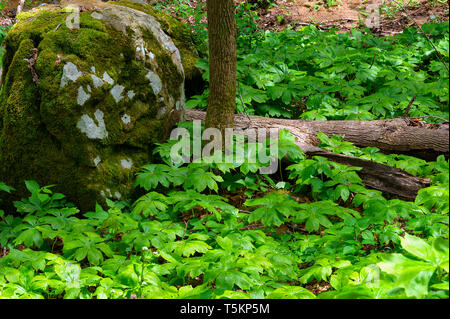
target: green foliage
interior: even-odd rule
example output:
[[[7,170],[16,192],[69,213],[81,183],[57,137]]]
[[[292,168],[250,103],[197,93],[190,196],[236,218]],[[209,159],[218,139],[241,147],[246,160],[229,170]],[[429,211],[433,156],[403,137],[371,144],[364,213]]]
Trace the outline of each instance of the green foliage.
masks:
[[[281,130],[279,140],[268,140],[263,144],[244,143],[244,153],[268,152],[268,146],[277,142],[280,173],[269,175],[260,174],[259,169],[268,163],[252,163],[245,156],[243,161],[221,162],[222,153],[186,164],[172,165],[169,152],[176,141],[158,144],[154,151],[153,162],[143,166],[136,176],[135,185],[139,198],[133,202],[106,200],[105,208],[97,204],[94,211],[81,212],[61,194],[52,192],[52,185],[43,187],[34,181],[24,181],[31,196],[13,203],[14,209],[0,209],[0,298],[38,298],[125,299],[134,296],[145,298],[297,298],[301,299],[320,298],[448,298],[449,226],[449,163],[443,155],[429,162],[411,156],[381,153],[377,148],[359,148],[337,136],[318,135],[320,147],[332,152],[359,157],[405,170],[414,175],[431,179],[431,186],[420,190],[414,201],[404,201],[365,187],[359,175],[360,168],[344,166],[319,156],[308,158],[295,144],[295,138],[287,130]],[[371,119],[401,116],[413,95],[417,97],[409,112],[411,116],[436,116],[448,118],[448,74],[424,36],[411,27],[395,37],[378,38],[368,33],[354,30],[351,34],[319,31],[311,26],[296,31],[288,30],[278,33],[261,32],[255,25],[254,2],[238,7],[239,47],[238,79],[244,104],[251,113],[265,116],[310,119]],[[176,0],[176,13],[183,18],[194,17],[197,23],[193,30],[197,38],[199,50],[206,54],[207,34],[202,4],[192,7],[184,0]],[[448,22],[422,26],[448,63]],[[208,92],[207,88],[203,93],[187,102],[189,107],[206,108]],[[208,79],[208,62],[202,59],[198,64]],[[14,193],[14,189],[0,182],[0,192]],[[243,113],[243,107],[237,96],[238,111]],[[318,284],[322,293],[310,288]],[[157,4],[170,5],[174,0]]]
[[[369,120],[402,116],[412,97],[417,96],[408,115],[412,117],[425,116],[426,121],[436,121],[436,118],[426,116],[437,116],[448,120],[448,83],[449,75],[436,52],[424,35],[414,27],[407,28],[400,34],[393,37],[378,38],[367,31],[354,30],[350,33],[320,32],[313,25],[296,30],[287,30],[277,33],[267,32],[254,38],[251,48],[242,46],[238,53],[238,81],[240,85],[240,93],[249,113],[257,115],[310,120]],[[448,65],[449,49],[448,45],[449,35],[448,21],[434,24],[424,24],[422,28],[429,36],[434,45]],[[194,96],[187,103],[188,108],[206,108],[208,93],[206,89],[202,95]],[[208,65],[206,60],[197,65],[205,71],[203,79],[208,80]],[[236,99],[238,113],[243,113],[244,109],[238,95]]]
[[[13,189],[14,191],[14,188],[5,184],[6,183],[0,182],[0,191],[4,191],[10,193]]]
[[[260,175],[257,170],[241,169],[246,163],[231,163],[220,170],[217,163],[203,161],[175,167],[157,163],[145,165],[137,176],[136,185],[147,192],[133,203],[107,201],[107,210],[98,204],[94,212],[81,213],[60,194],[53,193],[50,186],[42,187],[32,181],[26,181],[30,197],[14,203],[18,215],[7,214],[0,217],[0,245],[9,251],[0,261],[0,297],[5,298],[129,298],[134,295],[145,298],[448,298],[448,195],[448,162],[441,156],[434,162],[418,162],[415,172],[432,179],[432,185],[420,191],[415,202],[387,199],[379,192],[365,188],[358,176],[358,168],[343,166],[320,157],[306,158],[297,147],[291,135],[285,132],[280,140],[278,156],[294,162],[287,168],[291,173],[287,181],[277,181],[278,175],[269,176]],[[402,165],[399,156],[387,157],[374,150],[360,149],[336,136],[331,138],[320,134],[321,146],[330,150],[363,157],[368,156],[392,166]],[[159,145],[156,152],[163,161],[173,141]],[[307,288],[313,281],[325,287],[323,293],[315,294]],[[231,195],[237,192],[241,198],[240,203]],[[14,191],[2,183],[2,191]]]

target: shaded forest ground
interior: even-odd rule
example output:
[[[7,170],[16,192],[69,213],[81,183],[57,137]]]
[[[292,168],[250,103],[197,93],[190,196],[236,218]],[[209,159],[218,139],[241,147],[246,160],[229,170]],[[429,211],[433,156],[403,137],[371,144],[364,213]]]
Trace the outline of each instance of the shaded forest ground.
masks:
[[[260,19],[258,23],[261,29],[273,31],[294,27],[304,26],[311,23],[322,29],[338,28],[343,31],[348,31],[352,28],[364,25],[367,15],[367,5],[378,2],[380,6],[381,19],[380,28],[372,31],[381,35],[398,34],[406,27],[410,26],[414,23],[406,17],[412,18],[420,25],[427,22],[439,22],[448,20],[449,12],[448,1],[440,0],[339,0],[277,0],[275,5],[269,8],[257,10]],[[2,0],[5,6],[0,12],[0,26],[9,25],[13,23],[19,0]],[[26,2],[25,8],[31,8],[46,3],[54,3],[56,0],[30,0]],[[179,0],[184,5],[194,7],[206,4],[206,0]],[[177,10],[174,5],[172,14],[181,20],[185,20],[176,14]],[[186,22],[192,24],[196,23],[194,17],[189,17]],[[150,2],[161,3],[168,2],[165,0],[150,0]],[[235,0],[236,3],[243,3],[248,0]]]

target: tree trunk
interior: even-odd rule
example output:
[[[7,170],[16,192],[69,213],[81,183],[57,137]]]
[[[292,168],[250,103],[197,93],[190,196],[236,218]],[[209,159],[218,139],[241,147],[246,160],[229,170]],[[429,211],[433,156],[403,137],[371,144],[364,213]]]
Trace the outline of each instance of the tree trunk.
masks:
[[[315,134],[320,131],[330,136],[334,134],[341,134],[344,140],[352,142],[360,147],[374,146],[379,148],[383,151],[393,151],[400,153],[413,151],[436,155],[443,154],[448,156],[449,148],[449,138],[448,125],[435,125],[413,126],[413,121],[406,119],[379,120],[366,122],[362,121],[310,121],[275,119],[251,116],[249,120],[245,115],[235,115],[235,130],[239,134],[246,134],[247,129],[265,128],[288,129],[296,138],[296,143],[303,152],[311,156],[317,155],[326,157],[333,161],[352,166],[364,168],[358,173],[367,187],[387,192],[408,200],[414,200],[418,190],[430,185],[430,180],[416,177],[400,169],[391,167],[371,161],[355,157],[332,153],[317,147],[318,139]],[[205,112],[193,110],[187,110],[186,119],[190,121],[197,120],[205,121]]]
[[[234,11],[234,4],[233,0],[207,0],[208,31],[209,33],[209,62],[210,69],[209,96],[205,127],[209,128],[212,127],[220,129],[224,137],[225,128],[234,128],[234,115],[236,104],[235,100],[236,96],[236,52],[237,48],[236,39],[236,32],[237,28]]]

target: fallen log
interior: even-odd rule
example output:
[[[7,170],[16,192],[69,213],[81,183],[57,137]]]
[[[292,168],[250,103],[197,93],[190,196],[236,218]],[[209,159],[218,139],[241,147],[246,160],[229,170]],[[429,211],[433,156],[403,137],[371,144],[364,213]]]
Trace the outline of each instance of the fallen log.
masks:
[[[344,140],[351,142],[360,147],[376,147],[384,152],[391,153],[391,152],[412,154],[410,152],[426,153],[429,157],[430,153],[437,155],[443,154],[448,157],[449,151],[449,130],[448,123],[443,125],[437,124],[418,123],[408,118],[399,118],[382,120],[366,121],[317,121],[295,120],[280,119],[250,116],[250,122],[246,115],[237,114],[235,117],[235,128],[280,127],[288,127],[292,134],[296,131],[303,133],[312,134],[309,138],[314,146],[318,141],[316,134],[320,131],[329,136],[336,134],[342,135]],[[203,120],[206,113],[195,110],[186,110],[186,116],[187,120]]]
[[[403,199],[413,201],[416,197],[418,191],[422,188],[430,186],[430,181],[425,178],[419,178],[406,172],[406,171],[396,168],[377,163],[372,161],[350,156],[330,152],[320,149],[320,150],[308,152],[308,155],[315,156],[322,156],[339,163],[362,168],[362,170],[357,173],[361,178],[366,187],[379,190],[385,192],[395,195]]]
[[[437,125],[433,128],[408,125],[408,119],[379,120],[375,121],[310,121],[277,119],[242,115],[236,114],[235,119],[235,129],[239,130],[238,134],[246,134],[246,130],[251,129],[263,128],[288,129],[296,138],[296,143],[305,154],[322,156],[339,163],[363,168],[358,173],[366,186],[375,189],[392,194],[407,200],[414,200],[419,189],[430,185],[430,180],[423,178],[419,178],[400,169],[391,167],[368,160],[340,154],[336,154],[322,149],[316,146],[319,141],[316,134],[320,131],[330,136],[334,134],[341,134],[344,140],[352,142],[357,146],[366,147],[370,146],[379,148],[383,151],[394,151],[400,153],[414,151],[423,151],[427,153],[443,154],[448,156],[449,139],[448,128]],[[205,112],[193,110],[187,110],[185,116],[186,120],[191,121],[197,120],[204,121],[205,117]]]

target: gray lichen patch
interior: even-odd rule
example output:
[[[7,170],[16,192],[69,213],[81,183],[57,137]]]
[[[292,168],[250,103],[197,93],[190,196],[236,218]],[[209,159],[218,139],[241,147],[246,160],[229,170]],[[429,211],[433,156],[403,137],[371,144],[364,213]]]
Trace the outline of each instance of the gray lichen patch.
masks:
[[[131,90],[129,91],[128,91],[127,95],[130,100],[132,100],[134,98],[135,94],[136,93],[132,90]]]
[[[131,119],[129,115],[125,113],[121,118],[122,122],[126,125],[128,125],[131,121]]]
[[[98,20],[102,20],[103,19],[103,15],[100,13],[94,11],[93,13],[92,11],[91,17]]]
[[[67,85],[69,81],[71,81],[75,82],[78,78],[82,76],[82,72],[79,71],[76,65],[71,62],[69,62],[64,66],[63,71],[63,73],[61,79],[60,86],[61,88],[66,86]]]
[[[101,158],[98,156],[94,159],[94,164],[96,168],[101,161]]]
[[[158,95],[160,93],[162,89],[162,85],[161,80],[157,74],[152,71],[149,71],[146,76],[146,77],[150,82],[150,84],[155,94],[156,95]]]
[[[124,90],[124,87],[118,84],[112,88],[110,92],[116,102],[117,103],[121,101],[124,97],[123,98],[122,94]]]
[[[103,81],[107,82],[107,83],[112,85],[113,83],[114,85],[114,81],[107,72],[104,72],[103,77]]]
[[[92,118],[85,114],[81,118],[79,122],[77,123],[77,127],[81,132],[86,134],[88,138],[93,139],[103,139],[107,137],[108,133],[106,129],[105,123],[103,118],[104,114],[101,110],[97,109],[94,116],[97,121],[98,125],[97,125]]]
[[[77,101],[78,105],[84,105],[85,102],[89,99],[91,95],[85,92],[82,86],[80,86],[78,90],[78,92]]]
[[[104,83],[103,80],[96,76],[97,75],[91,74],[91,77],[93,81],[93,84],[95,88],[99,88],[99,87],[103,86]]]
[[[136,56],[140,59],[145,59],[146,54],[146,50],[144,46],[144,42],[140,40],[139,41],[135,41],[137,42],[136,51]]]
[[[133,161],[130,159],[123,159],[120,161],[122,168],[127,169],[131,169],[133,165]]]

